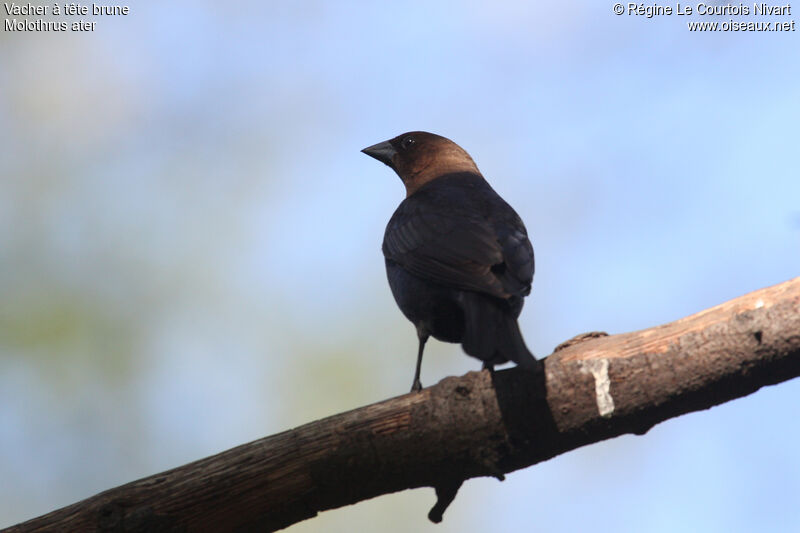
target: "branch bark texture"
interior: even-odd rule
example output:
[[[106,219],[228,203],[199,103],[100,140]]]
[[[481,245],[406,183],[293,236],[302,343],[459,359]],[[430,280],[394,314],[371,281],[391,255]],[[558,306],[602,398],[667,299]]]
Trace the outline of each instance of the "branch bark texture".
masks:
[[[108,491],[10,528],[5,532],[64,531],[142,532],[149,531],[260,531],[280,529],[324,511],[395,491],[424,486],[435,487],[439,500],[428,516],[437,522],[463,481],[476,476],[501,476],[576,448],[626,433],[643,434],[660,421],[727,401],[800,375],[800,277],[763,289],[671,323],[644,330],[616,335],[592,334],[576,337],[545,359],[542,372],[528,373],[515,368],[491,373],[483,371],[445,379],[427,389],[319,420]]]

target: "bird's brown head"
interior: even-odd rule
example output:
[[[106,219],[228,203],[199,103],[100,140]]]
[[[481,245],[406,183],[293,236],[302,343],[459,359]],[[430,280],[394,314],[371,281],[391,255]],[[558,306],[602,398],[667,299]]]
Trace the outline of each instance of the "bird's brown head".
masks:
[[[406,187],[408,197],[425,184],[443,175],[459,172],[470,172],[480,175],[478,168],[468,153],[450,139],[431,133],[418,131],[401,134],[394,138],[363,149],[362,152],[386,164],[396,172]]]

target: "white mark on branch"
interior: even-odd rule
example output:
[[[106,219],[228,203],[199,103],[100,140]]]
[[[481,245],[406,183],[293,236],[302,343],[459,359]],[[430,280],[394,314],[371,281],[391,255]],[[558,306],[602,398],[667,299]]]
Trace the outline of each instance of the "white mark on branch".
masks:
[[[756,302],[755,305],[755,309],[758,309],[764,307],[764,305],[765,305],[763,300],[759,298]]]
[[[610,381],[608,372],[609,360],[605,358],[599,359],[580,360],[581,372],[586,373],[590,373],[594,376],[596,399],[599,414],[604,417],[610,417],[615,409],[614,402],[610,392]]]

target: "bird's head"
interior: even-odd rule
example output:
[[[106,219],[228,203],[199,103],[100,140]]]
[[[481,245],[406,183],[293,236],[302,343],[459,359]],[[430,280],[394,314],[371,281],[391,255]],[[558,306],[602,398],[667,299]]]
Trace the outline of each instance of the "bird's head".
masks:
[[[459,172],[470,172],[480,175],[478,168],[468,153],[455,143],[447,138],[427,132],[416,131],[402,134],[392,139],[364,148],[362,152],[386,164],[396,172],[403,182],[409,196],[425,184],[443,175]]]

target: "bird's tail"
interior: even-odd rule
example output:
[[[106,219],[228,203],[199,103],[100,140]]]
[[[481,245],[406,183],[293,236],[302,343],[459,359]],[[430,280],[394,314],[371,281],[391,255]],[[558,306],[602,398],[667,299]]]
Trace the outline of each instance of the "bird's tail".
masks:
[[[510,360],[526,370],[536,370],[540,364],[528,349],[523,339],[516,319],[510,310],[504,309],[502,304],[490,301],[485,296],[475,294],[481,301],[470,301],[464,306],[465,318],[465,330],[461,345],[466,353],[481,360],[490,365],[501,364]]]
[[[507,315],[506,318],[498,329],[498,351],[522,368],[532,371],[538,368],[540,364],[529,350],[524,341],[517,320]]]

